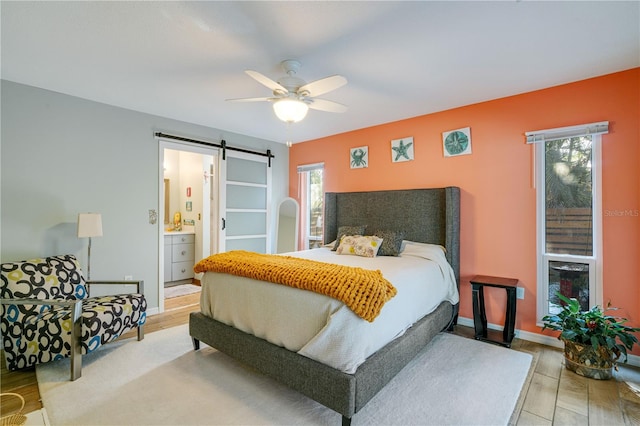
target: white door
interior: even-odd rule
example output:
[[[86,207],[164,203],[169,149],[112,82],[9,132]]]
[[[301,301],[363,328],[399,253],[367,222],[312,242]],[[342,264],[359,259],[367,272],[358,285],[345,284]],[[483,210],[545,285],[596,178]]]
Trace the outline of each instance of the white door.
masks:
[[[226,150],[226,160],[219,156],[220,185],[219,196],[219,234],[218,251],[223,252],[233,250],[244,250],[262,253],[271,253],[271,238],[268,228],[270,217],[272,170],[268,163],[269,158]]]

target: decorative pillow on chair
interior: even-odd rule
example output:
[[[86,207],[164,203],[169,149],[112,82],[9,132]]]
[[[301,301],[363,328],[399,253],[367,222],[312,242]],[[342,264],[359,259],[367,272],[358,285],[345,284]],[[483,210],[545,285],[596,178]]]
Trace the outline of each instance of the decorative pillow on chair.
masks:
[[[377,256],[399,256],[400,252],[401,252],[404,233],[397,231],[379,230],[374,233],[375,237],[376,236],[383,239],[379,250]]]
[[[337,254],[342,255],[354,255],[366,257],[375,257],[380,249],[380,246],[383,240],[381,238],[374,236],[362,236],[358,235],[352,236],[346,235],[341,238],[340,243],[336,251]]]
[[[335,245],[332,250],[336,251],[340,244],[342,236],[347,235],[357,235],[361,236],[364,234],[366,226],[364,225],[360,225],[358,226],[341,226],[338,228],[337,237]]]

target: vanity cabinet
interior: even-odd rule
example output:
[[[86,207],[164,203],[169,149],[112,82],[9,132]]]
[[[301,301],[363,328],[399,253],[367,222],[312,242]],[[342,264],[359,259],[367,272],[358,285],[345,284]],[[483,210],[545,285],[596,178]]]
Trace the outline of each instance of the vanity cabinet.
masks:
[[[195,255],[195,234],[179,234],[177,235],[165,235],[164,272],[165,278],[165,282],[177,281],[191,279],[195,276],[193,271]]]

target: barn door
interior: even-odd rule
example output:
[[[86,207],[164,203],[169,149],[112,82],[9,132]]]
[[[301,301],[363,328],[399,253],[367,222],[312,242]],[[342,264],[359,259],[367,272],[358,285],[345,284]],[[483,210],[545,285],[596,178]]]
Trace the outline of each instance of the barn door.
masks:
[[[220,162],[220,215],[219,252],[234,250],[245,250],[268,254],[271,250],[271,238],[268,229],[270,215],[272,170],[268,163],[268,158],[239,152],[226,151],[226,160],[219,156]]]

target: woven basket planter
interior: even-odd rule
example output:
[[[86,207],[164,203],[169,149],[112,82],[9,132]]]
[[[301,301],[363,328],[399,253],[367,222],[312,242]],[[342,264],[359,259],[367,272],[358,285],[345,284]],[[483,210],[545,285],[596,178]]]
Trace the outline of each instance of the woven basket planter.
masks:
[[[26,424],[27,418],[22,412],[24,408],[25,404],[25,400],[20,394],[14,393],[0,393],[0,401],[6,409],[7,401],[10,398],[16,398],[20,400],[20,408],[16,412],[9,414],[0,417],[0,426],[20,426]]]
[[[608,348],[601,346],[596,350],[592,346],[579,344],[568,340],[564,340],[564,347],[565,365],[567,369],[574,372],[579,375],[590,378],[601,380],[607,380],[613,377],[614,356]]]

